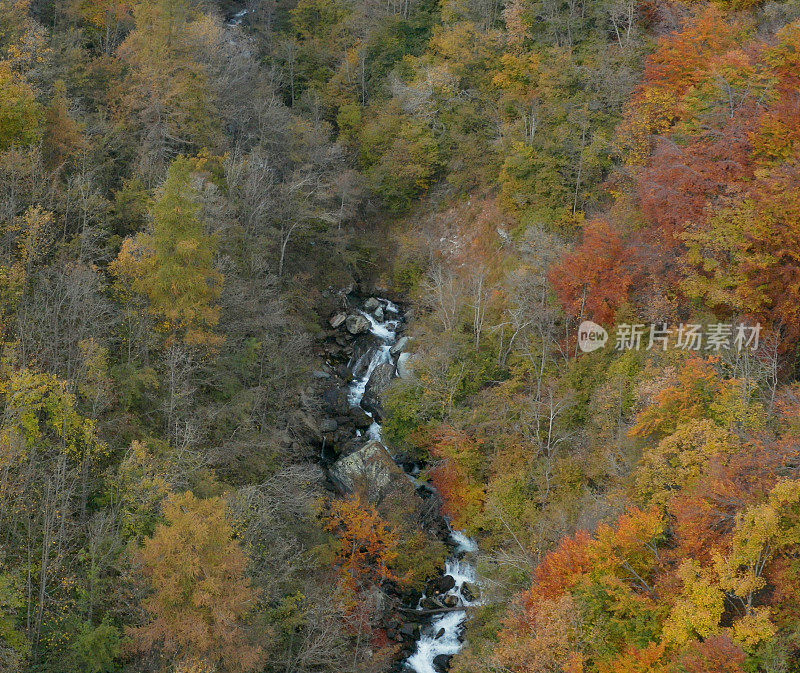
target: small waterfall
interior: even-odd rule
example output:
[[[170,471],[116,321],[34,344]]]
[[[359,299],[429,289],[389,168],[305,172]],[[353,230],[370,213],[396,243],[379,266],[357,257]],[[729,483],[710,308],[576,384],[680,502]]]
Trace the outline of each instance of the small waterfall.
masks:
[[[404,665],[408,670],[418,673],[438,673],[442,670],[440,661],[435,663],[436,657],[449,657],[458,653],[463,646],[463,634],[467,617],[466,611],[460,610],[435,615],[421,630],[414,653],[405,660]],[[348,401],[353,405],[361,405],[370,377],[379,365],[392,361],[391,348],[397,341],[397,330],[400,324],[401,310],[387,299],[378,299],[386,319],[380,321],[367,311],[358,310],[370,323],[370,333],[380,340],[380,345],[366,354],[370,359],[361,376],[351,382],[348,388]],[[455,585],[437,598],[445,600],[449,597],[454,597],[458,606],[476,605],[478,601],[468,591],[466,596],[463,589],[466,583],[475,585],[477,581],[476,571],[467,559],[468,555],[477,551],[477,544],[461,531],[451,530],[450,536],[455,548],[454,553],[445,563],[444,574],[453,577]],[[375,420],[367,430],[367,434],[370,439],[382,441],[382,429],[380,423]],[[418,481],[419,466],[415,466],[408,476],[421,487],[430,489],[429,485]],[[357,364],[360,370],[364,363],[360,358]]]
[[[439,673],[434,661],[441,656],[448,657],[457,654],[463,646],[463,633],[467,616],[466,611],[454,611],[435,616],[422,630],[414,652],[405,662],[409,669],[418,673]],[[457,545],[456,555],[446,561],[444,574],[453,577],[456,585],[444,594],[445,598],[449,596],[454,596],[462,607],[479,604],[473,595],[464,595],[464,584],[476,584],[477,578],[475,568],[467,561],[459,557],[463,554],[476,551],[477,547],[475,542],[459,531],[451,531],[451,537]],[[426,599],[424,595],[420,603]]]

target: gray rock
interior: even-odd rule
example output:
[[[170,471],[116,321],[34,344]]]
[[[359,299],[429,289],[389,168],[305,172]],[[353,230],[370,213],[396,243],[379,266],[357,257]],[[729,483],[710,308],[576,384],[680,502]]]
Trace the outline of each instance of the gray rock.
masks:
[[[379,418],[383,418],[384,414],[381,402],[381,397],[388,387],[394,375],[394,366],[390,363],[383,363],[374,369],[367,383],[362,401],[362,405],[371,413]]]
[[[437,640],[444,636],[446,632],[446,628],[440,628],[436,635],[435,634],[434,640]]]
[[[454,595],[449,595],[444,598],[443,602],[446,607],[457,607],[459,603],[458,597]]]
[[[360,378],[365,374],[374,355],[376,350],[381,347],[381,340],[376,336],[370,333],[359,335],[353,342],[353,354],[349,361],[348,366],[354,378]]]
[[[319,423],[319,428],[322,433],[330,433],[334,432],[338,429],[338,425],[337,421],[332,418],[323,418]]]
[[[445,593],[449,591],[455,587],[456,583],[455,579],[450,575],[444,575],[436,581],[436,590],[441,593]]]
[[[345,321],[348,332],[353,335],[363,334],[369,331],[371,325],[369,321],[365,316],[358,314],[348,315]]]
[[[379,300],[373,297],[369,297],[364,304],[364,310],[371,313],[381,306]]]
[[[384,445],[377,441],[370,441],[358,450],[336,461],[329,470],[330,477],[342,492],[354,492],[357,487],[366,487],[370,501],[375,502],[386,495],[390,490],[399,489],[410,489],[413,499],[413,488],[402,470],[394,461]]]
[[[432,663],[435,670],[439,673],[446,673],[448,670],[452,659],[452,655],[439,654],[434,658]]]
[[[461,594],[465,600],[471,602],[475,600],[477,594],[471,584],[465,582],[461,588]]]
[[[400,378],[409,379],[414,377],[413,368],[411,362],[413,358],[411,353],[404,352],[399,355],[397,362],[397,373]]]
[[[430,597],[426,597],[420,601],[420,605],[422,609],[429,610],[441,609],[443,607],[442,604]]]
[[[320,370],[314,370],[316,371],[312,372],[312,377],[315,379],[321,379],[319,380],[327,379],[331,378],[331,376],[328,372]]]
[[[294,430],[302,436],[313,443],[319,444],[323,441],[322,433],[318,421],[311,415],[298,409],[293,415],[291,423]]]
[[[393,356],[397,356],[406,350],[411,339],[411,338],[403,335],[390,349],[390,354]]]
[[[416,640],[419,636],[419,626],[411,623],[407,623],[401,627],[399,632],[402,637],[406,639],[412,640]]]
[[[334,314],[329,320],[329,324],[335,329],[341,326],[345,322],[347,318],[347,314],[343,312]]]
[[[376,308],[373,312],[373,315],[378,322],[383,322],[385,318],[384,312],[382,307],[378,306],[380,307]]]

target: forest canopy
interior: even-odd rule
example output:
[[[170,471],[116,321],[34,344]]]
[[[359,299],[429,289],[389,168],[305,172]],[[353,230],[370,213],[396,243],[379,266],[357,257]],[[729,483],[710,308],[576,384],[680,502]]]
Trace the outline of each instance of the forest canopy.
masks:
[[[431,673],[791,673],[800,663],[800,9],[799,0],[279,0],[0,0],[0,672],[39,673]],[[597,348],[580,342],[587,328],[605,336]],[[434,649],[422,669],[422,642]]]

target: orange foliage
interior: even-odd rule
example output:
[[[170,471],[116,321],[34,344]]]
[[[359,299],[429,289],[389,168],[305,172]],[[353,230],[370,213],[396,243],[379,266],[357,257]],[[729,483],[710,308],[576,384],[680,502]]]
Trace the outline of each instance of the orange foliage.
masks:
[[[630,430],[630,435],[645,437],[668,434],[675,431],[677,425],[703,418],[708,414],[711,404],[717,399],[724,389],[733,383],[723,381],[714,367],[712,360],[694,356],[687,359],[677,374],[676,380],[670,383],[656,394],[653,402],[638,415],[636,423]]]
[[[709,4],[699,8],[695,14],[687,20],[682,29],[659,39],[656,51],[646,60],[645,79],[647,85],[669,88],[681,94],[704,79],[713,55],[721,54],[730,49],[739,46],[746,32],[742,24],[728,18],[719,7]]]
[[[346,584],[353,589],[363,589],[391,580],[402,582],[403,578],[396,576],[391,567],[397,558],[397,549],[399,538],[396,531],[384,520],[373,506],[358,497],[332,501],[327,517],[326,529],[337,537],[339,543],[337,549],[335,563],[341,570]]]
[[[670,669],[664,664],[660,663],[665,647],[660,644],[654,643],[644,648],[640,648],[633,646],[609,662],[598,662],[598,673],[668,673]]]
[[[573,537],[564,538],[556,549],[548,554],[536,569],[534,585],[526,595],[526,600],[530,601],[543,598],[554,599],[574,587],[587,572],[591,569],[592,561],[589,555],[589,546],[592,540],[588,532],[579,530]]]
[[[443,426],[435,434],[429,450],[434,457],[443,461],[430,472],[432,481],[442,498],[444,514],[449,517],[458,528],[475,519],[482,509],[484,500],[484,488],[475,473],[482,461],[482,456],[476,443],[464,433],[449,426]]]
[[[519,673],[560,673],[565,670],[582,671],[581,659],[576,651],[579,644],[580,622],[579,612],[571,596],[567,595],[557,599],[540,601],[533,611],[527,609],[522,613],[513,614],[506,623],[505,628],[501,633],[500,643],[496,657],[503,667]]]
[[[247,558],[233,536],[233,530],[227,518],[225,503],[220,498],[198,499],[190,492],[167,498],[164,507],[166,523],[158,526],[152,538],[146,540],[141,552],[145,572],[155,591],[142,602],[152,619],[148,624],[133,630],[137,649],[144,651],[159,647],[169,656],[187,656],[207,663],[210,668],[222,663],[228,671],[249,671],[257,668],[261,660],[261,650],[247,641],[241,622],[253,607],[257,594],[246,575]]]
[[[768,174],[760,176],[754,188],[757,215],[748,234],[749,244],[741,267],[748,281],[742,292],[750,308],[765,315],[772,323],[784,327],[786,337],[795,338],[800,332],[800,303],[796,300],[800,293],[800,157],[795,156],[789,163],[770,169]]]

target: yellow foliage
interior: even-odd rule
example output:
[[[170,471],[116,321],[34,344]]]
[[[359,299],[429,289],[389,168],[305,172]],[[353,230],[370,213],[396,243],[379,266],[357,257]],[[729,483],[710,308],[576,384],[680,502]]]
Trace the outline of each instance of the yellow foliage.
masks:
[[[690,559],[683,562],[677,573],[683,582],[682,592],[675,600],[669,616],[663,625],[663,640],[668,644],[684,645],[698,637],[704,639],[719,632],[720,628],[720,620],[724,611],[724,593],[717,584],[712,571],[701,568],[699,562]]]

